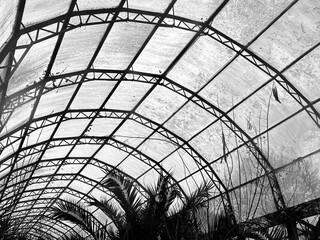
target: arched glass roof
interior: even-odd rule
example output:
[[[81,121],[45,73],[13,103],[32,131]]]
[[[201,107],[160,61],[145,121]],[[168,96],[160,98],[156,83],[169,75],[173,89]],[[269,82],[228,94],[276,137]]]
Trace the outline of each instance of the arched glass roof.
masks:
[[[320,143],[320,2],[316,0],[223,0],[210,1],[200,0],[122,0],[114,1],[60,0],[56,1],[28,0],[3,0],[0,4],[0,114],[0,214],[17,220],[17,224],[34,237],[45,233],[56,239],[75,227],[47,217],[52,206],[60,199],[72,199],[83,201],[107,196],[101,183],[104,173],[103,169],[118,168],[143,186],[154,183],[157,172],[172,172],[173,180],[187,194],[204,181],[213,181],[212,202],[218,209],[222,202],[233,209],[235,218],[238,223],[263,219],[271,226],[276,224],[269,217],[287,209],[307,208],[300,219],[318,215],[320,191],[318,185],[320,161],[319,149]],[[100,212],[92,208],[93,214],[98,218],[102,217]]]

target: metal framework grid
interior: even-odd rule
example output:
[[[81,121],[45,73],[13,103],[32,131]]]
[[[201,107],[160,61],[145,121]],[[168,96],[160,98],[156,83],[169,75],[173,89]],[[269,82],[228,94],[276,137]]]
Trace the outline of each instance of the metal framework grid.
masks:
[[[294,159],[285,166],[274,168],[259,145],[259,139],[265,134],[304,111],[319,129],[320,115],[315,106],[320,100],[310,101],[284,76],[285,72],[319,46],[320,42],[310,48],[281,70],[277,69],[248,48],[299,1],[293,1],[246,45],[239,43],[212,26],[215,17],[229,4],[228,0],[223,1],[220,5],[206,21],[201,22],[176,15],[174,9],[176,1],[172,1],[163,13],[134,9],[130,8],[130,1],[122,0],[116,8],[88,10],[81,10],[76,0],[71,1],[68,11],[62,15],[27,27],[23,24],[22,19],[26,2],[21,0],[18,7],[13,35],[0,53],[0,67],[4,74],[0,81],[1,106],[0,132],[4,132],[0,138],[0,150],[2,154],[5,149],[14,149],[1,158],[1,173],[8,172],[0,175],[0,208],[2,213],[18,220],[19,226],[33,236],[42,235],[43,227],[46,233],[57,239],[63,234],[73,230],[72,226],[67,225],[63,222],[46,219],[50,209],[65,193],[77,197],[81,201],[92,199],[92,191],[96,190],[105,191],[100,182],[81,173],[89,165],[99,168],[118,167],[130,156],[148,165],[150,169],[133,178],[143,187],[138,180],[151,169],[168,172],[161,163],[179,151],[185,152],[196,164],[197,170],[178,180],[174,178],[174,183],[179,184],[199,172],[214,182],[218,193],[213,198],[221,198],[224,206],[230,212],[234,214],[231,192],[264,179],[268,182],[273,201],[277,212],[249,220],[263,222],[269,227],[279,224],[284,224],[293,231],[300,231],[299,225],[304,218],[319,214],[319,198],[296,206],[288,207],[277,178],[277,174],[282,168],[297,164],[305,158]],[[266,82],[226,112],[202,96],[200,92],[204,87],[196,92],[170,78],[168,74],[201,36],[206,36],[234,52],[233,56],[208,82],[213,81],[238,58],[242,57],[270,78]],[[252,138],[230,115],[233,110],[271,82],[284,90],[299,106],[298,110],[272,127],[268,127]],[[113,28],[116,24],[125,22],[140,23],[154,26],[152,30],[125,70],[115,69],[95,69],[94,63],[100,51]],[[66,33],[82,27],[106,24],[107,27],[86,68],[80,71],[56,74],[51,71]],[[166,27],[180,29],[195,33],[164,71],[157,74],[133,70],[135,63],[158,29]],[[57,40],[45,72],[39,80],[12,94],[7,94],[8,83],[34,45],[55,37]],[[244,147],[256,158],[261,174],[247,182],[231,188],[218,174],[213,166]],[[218,123],[232,132],[240,144],[213,161],[209,161],[196,150],[190,142],[202,132]],[[185,103],[181,106],[164,122],[160,123],[136,111],[159,85],[186,99]],[[214,117],[214,121],[187,140],[167,127],[166,122],[175,115],[188,103],[192,103]],[[96,81],[115,82],[114,86],[98,108],[71,109],[71,105],[84,84]],[[137,82],[150,86],[148,90],[131,110],[113,109],[105,107],[109,100],[118,90],[120,83]],[[71,97],[64,110],[39,117],[35,115],[42,96],[67,87],[74,87]],[[117,132],[127,121],[133,121],[152,132],[135,147],[117,138]],[[166,156],[160,161],[143,152],[141,146],[151,140],[153,134],[157,134],[175,146],[175,150]],[[88,120],[80,135],[68,137],[56,137],[57,132],[62,123],[75,119]],[[100,137],[88,134],[96,119],[117,119],[119,123],[108,136]],[[129,154],[116,165],[109,164],[97,158],[97,154],[105,146],[109,146]],[[9,131],[5,131],[16,110],[31,102],[32,109],[27,121]],[[42,159],[48,150],[64,146],[70,147],[64,158]],[[28,139],[31,134],[41,133],[47,127],[54,127],[48,139],[28,145]],[[92,145],[97,147],[90,157],[73,156],[72,151],[80,145]],[[299,219],[290,222],[280,217],[282,212],[299,212]],[[91,190],[85,193],[71,187],[75,180],[89,186]],[[60,169],[68,165],[80,165],[79,171],[72,173],[59,173]],[[56,167],[53,173],[42,175],[35,175],[36,171],[47,167]],[[19,167],[18,163],[34,157],[38,159]],[[61,187],[51,186],[54,181],[66,182]],[[32,184],[40,184],[39,188],[27,189]],[[21,38],[29,40],[19,44]],[[233,220],[241,224],[235,215]]]

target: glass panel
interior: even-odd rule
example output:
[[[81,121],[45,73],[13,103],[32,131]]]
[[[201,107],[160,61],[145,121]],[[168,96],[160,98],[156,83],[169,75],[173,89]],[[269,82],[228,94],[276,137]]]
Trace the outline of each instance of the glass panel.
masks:
[[[144,185],[145,186],[147,186],[151,184],[154,184],[156,180],[155,181],[155,176],[159,176],[159,173],[154,169],[150,168],[150,170],[144,174],[141,178],[138,179],[140,183]]]
[[[50,115],[59,112],[64,111],[70,100],[76,87],[77,86],[65,86],[67,87],[58,88],[47,93],[42,95],[34,117],[37,118],[44,116]]]
[[[211,79],[216,72],[234,55],[234,52],[227,48],[210,37],[206,36],[201,36],[182,57],[179,61],[169,73],[168,77],[174,81],[194,91],[198,90]]]
[[[135,147],[139,145],[145,138],[151,134],[152,131],[153,130],[143,125],[132,120],[126,120],[125,122],[116,133],[115,132],[114,138],[131,146]]]
[[[13,113],[8,121],[4,127],[1,133],[1,135],[2,135],[15,129],[22,125],[28,121],[32,110],[34,106],[35,100],[28,102],[14,109]]]
[[[25,6],[25,8],[22,21],[25,26],[33,25],[40,22],[50,19],[51,19],[57,16],[62,15],[67,12],[70,5],[71,0],[62,1],[50,0],[43,1],[41,0],[27,0]]]
[[[268,180],[264,177],[261,181],[248,184],[231,192],[230,195],[231,201],[235,212],[236,218],[240,221],[246,221],[253,218],[263,215],[267,213],[274,212],[276,211],[276,209],[272,195],[271,189]]]
[[[196,103],[189,102],[170,119],[164,126],[169,129],[176,134],[186,140],[190,139],[192,136],[204,128],[210,123],[216,119],[212,114],[195,104]]]
[[[156,161],[158,161],[162,160],[162,158],[166,156],[174,150],[177,146],[167,138],[166,138],[161,135],[157,133],[154,133],[150,138],[146,140],[143,144],[139,146],[138,150],[145,154],[151,158]]]
[[[11,155],[15,156],[12,154],[16,153],[19,147],[20,143],[20,141],[18,141],[13,144],[11,144],[2,149],[0,157],[0,160],[2,160]]]
[[[247,60],[240,56],[239,56],[225,69],[206,86],[199,94],[208,100],[216,106],[217,106],[224,111],[227,111],[246,97],[267,81],[270,77],[252,64]]]
[[[27,54],[14,73],[10,79],[8,86],[8,95],[23,89],[25,87],[33,84],[42,80],[45,75],[45,71],[50,60],[57,38],[58,37],[54,37],[33,45]]]
[[[146,172],[150,169],[150,167],[154,166],[154,163],[152,162],[141,161],[135,157],[131,156],[129,156],[126,160],[121,163],[118,168],[119,169],[123,170],[126,174],[128,174],[135,179],[136,179]]]
[[[38,169],[34,172],[32,176],[35,177],[44,176],[53,175],[57,169],[58,168],[57,166],[55,167],[49,166],[51,167],[44,167],[36,168]]]
[[[237,124],[251,136],[254,136],[259,133],[265,130],[269,127],[283,120],[300,109],[300,105],[280,86],[277,84],[270,83],[261,89],[253,95],[240,105],[235,108],[232,112],[228,114]],[[278,97],[281,102],[276,101],[272,92],[273,85],[277,87]]]
[[[86,70],[93,55],[107,27],[107,24],[101,24],[97,25],[87,26],[83,26],[80,28],[76,28],[72,30],[65,33],[64,37],[51,72],[54,75],[58,75],[64,73],[77,71],[82,70]]]
[[[320,47],[318,47],[294,65],[287,71],[284,74],[292,84],[297,87],[299,91],[311,101],[319,98],[320,86],[320,80],[319,82],[320,76]]]
[[[194,34],[193,32],[183,30],[175,28],[171,28],[159,27],[133,66],[133,70],[139,71],[157,74],[164,72],[174,59],[181,51],[186,44],[190,41]]]
[[[299,1],[262,35],[258,40],[254,42],[251,48],[263,58],[279,70],[285,67],[295,59],[314,45],[319,42],[320,28],[316,25],[320,20],[320,14],[315,9],[320,8],[320,1],[306,0],[304,1]]]
[[[174,12],[176,15],[191,19],[193,19],[197,21],[205,22],[222,2],[222,0],[214,1],[193,0],[179,0],[175,3],[174,8]]]
[[[205,159],[210,162],[216,160],[224,154],[230,151],[235,148],[238,143],[239,145],[239,140],[233,132],[222,123],[216,122],[198,135],[190,141],[190,145],[195,148],[196,151]]]
[[[96,118],[89,128],[86,134],[88,136],[109,136],[118,126],[123,120],[121,119],[102,118],[101,118]]]
[[[117,166],[124,158],[128,156],[128,153],[125,152],[110,145],[105,145],[96,155],[95,157],[100,160],[112,166]]]
[[[298,158],[308,154],[318,149],[320,145],[320,130],[306,112],[301,112],[301,113],[290,119],[284,123],[275,128],[270,131],[267,137],[269,137],[270,157],[271,163],[276,167],[281,166]]]
[[[79,8],[80,12],[81,10],[94,9],[109,8],[113,8],[117,6],[120,2],[120,0],[77,0],[77,4]]]
[[[144,95],[145,95],[152,85],[151,84],[132,82],[121,82],[106,104],[105,108],[115,109],[128,110],[132,110],[138,103]]]
[[[81,171],[81,175],[83,175],[89,178],[99,182],[100,181],[105,177],[105,172],[101,169],[96,166],[89,164]]]
[[[0,30],[1,34],[0,43],[0,51],[5,44],[6,44],[13,33],[13,29],[15,24],[15,20],[17,11],[18,0],[13,0],[15,1],[10,0],[12,1],[1,1],[0,6],[0,14],[1,12],[0,19]]]
[[[127,68],[129,64],[139,50],[154,26],[149,24],[135,23],[131,22],[119,23],[115,23],[111,30],[100,51],[94,63],[94,67],[98,69],[119,69],[123,70]]]
[[[159,1],[155,0],[131,0],[129,1],[128,2],[128,6],[129,8],[138,9],[155,12],[164,12],[167,8],[171,1],[169,0],[163,0]]]
[[[48,140],[51,135],[52,134],[54,129],[56,126],[56,124],[52,125],[50,125],[46,127],[40,128],[36,128],[35,130],[28,134],[24,143],[23,147],[25,147],[37,144],[37,143],[42,142]]]
[[[70,157],[91,157],[96,151],[100,146],[99,145],[85,144],[79,144],[81,145],[76,145],[70,155]]]
[[[320,161],[319,160],[320,154],[318,150],[317,153],[311,155],[311,156],[296,161],[291,164],[278,172],[277,175],[279,182],[281,188],[286,202],[288,206],[292,206],[315,199],[320,197],[320,191],[318,185],[320,179],[319,178]]]
[[[144,101],[137,110],[137,114],[138,113],[146,117],[159,123],[163,122],[180,106],[187,100],[180,95],[162,86],[157,86]]]
[[[172,173],[174,178],[178,181],[188,176],[198,170],[198,166],[195,161],[188,153],[181,149],[179,149],[176,151],[163,161],[161,162],[161,166],[163,166],[167,171]]]
[[[75,189],[73,190],[81,191],[83,193],[88,193],[92,187],[92,186],[87,183],[82,182],[77,179],[78,180],[73,180],[71,184],[70,185],[70,189]]]
[[[54,147],[46,150],[42,158],[43,159],[47,159],[62,158],[66,157],[67,153],[70,151],[72,146],[61,146],[59,147]]]
[[[258,1],[254,0],[242,1],[237,1],[233,0],[228,2],[228,3],[217,16],[214,20],[212,26],[216,28],[235,40],[243,44],[247,43],[273,20],[292,0],[269,1],[269,0]]]
[[[68,186],[70,184],[70,180],[60,180],[62,179],[56,180],[53,178],[53,181],[49,182],[49,183],[48,187],[57,188],[62,188]]]
[[[111,91],[113,88],[115,84],[115,82],[98,81],[89,81],[91,82],[87,82],[83,83],[80,89],[72,103],[71,106],[72,109],[84,109],[88,108],[91,109],[98,109],[102,104],[105,99]]]
[[[59,168],[58,174],[73,174],[71,173],[77,174],[83,166],[82,164],[73,164],[75,163],[69,164],[65,163],[64,165],[61,165],[60,170]]]
[[[55,138],[70,137],[80,136],[82,132],[83,132],[85,128],[89,123],[89,119],[70,119],[66,121],[64,121],[60,124],[59,128],[55,134]]]

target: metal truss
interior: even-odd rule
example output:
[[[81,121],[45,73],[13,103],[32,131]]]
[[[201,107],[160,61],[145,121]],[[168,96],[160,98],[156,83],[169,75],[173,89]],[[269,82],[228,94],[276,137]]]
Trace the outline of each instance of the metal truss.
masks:
[[[142,47],[140,51],[140,53],[145,46],[147,42],[148,42],[152,35],[155,31],[156,27],[151,35],[150,33],[150,35],[148,39]],[[129,66],[133,64],[132,63],[136,60],[131,61],[133,62],[128,66],[128,70],[131,66]],[[100,48],[102,44],[100,44],[100,45],[97,50],[96,52],[97,54],[98,49]],[[93,58],[94,59],[96,55],[95,53],[95,56],[93,57],[91,62],[93,62]],[[170,5],[168,8],[168,11],[171,7]],[[93,64],[91,63],[88,65],[90,66]],[[175,4],[174,3],[173,1],[171,5]],[[101,43],[104,41],[102,39]],[[109,97],[107,97],[106,102],[108,98]],[[136,57],[137,59],[138,54]],[[192,43],[188,44],[191,45],[191,44]]]
[[[296,220],[297,221],[313,216],[318,215],[320,214],[320,198],[319,198],[312,200],[290,207],[287,208],[286,212],[282,211],[279,211],[267,214],[261,217],[250,220],[251,223],[256,224],[257,224],[264,227],[264,228],[268,228],[285,223],[288,217],[290,217]]]
[[[25,1],[21,1],[13,37],[0,53],[0,69],[5,69],[6,73],[5,79],[0,79],[1,98],[0,107],[0,133],[10,119],[15,109],[31,101],[35,102],[28,122],[6,134],[0,138],[0,153],[5,149],[17,144],[19,149],[0,161],[8,166],[2,172],[9,169],[9,173],[1,178],[2,182],[0,199],[4,209],[8,209],[10,215],[21,214],[21,226],[25,226],[31,235],[33,227],[39,224],[40,219],[34,219],[30,225],[26,225],[35,210],[39,216],[44,216],[50,208],[62,194],[70,191],[81,199],[87,199],[89,195],[79,193],[69,187],[73,181],[78,180],[102,191],[101,184],[80,174],[86,165],[94,165],[102,168],[106,166],[94,156],[104,145],[108,144],[133,156],[158,171],[164,170],[157,162],[131,146],[117,140],[114,135],[125,121],[132,120],[154,131],[143,142],[147,140],[154,133],[160,134],[176,147],[176,151],[181,148],[191,156],[197,164],[198,171],[203,171],[213,180],[220,192],[219,196],[223,199],[227,209],[233,212],[229,196],[230,189],[226,187],[207,161],[186,141],[165,128],[163,124],[158,124],[136,113],[137,108],[158,85],[163,86],[186,98],[188,102],[193,102],[217,118],[213,123],[220,121],[242,141],[241,145],[231,151],[235,151],[245,145],[255,157],[258,163],[265,173],[258,178],[267,176],[278,212],[282,212],[287,209],[273,168],[251,137],[232,120],[226,113],[199,96],[198,92],[194,92],[180,85],[166,76],[199,37],[208,36],[228,48],[234,51],[236,55],[230,63],[240,55],[247,60],[271,78],[266,82],[275,81],[294,99],[320,128],[319,113],[308,99],[300,92],[283,76],[283,72],[318,46],[318,44],[303,54],[285,69],[279,71],[248,49],[250,43],[244,46],[211,26],[213,19],[229,1],[224,1],[206,22],[200,22],[181,17],[175,15],[173,9],[176,1],[172,1],[164,13],[158,13],[147,11],[131,9],[128,1],[122,0],[118,7],[110,9],[87,10],[82,11],[74,0],[73,0],[66,14],[41,23],[26,27],[21,22],[22,14]],[[94,69],[93,63],[113,26],[118,22],[132,22],[150,24],[155,26],[150,34],[126,69],[121,71],[116,70]],[[65,33],[83,26],[97,25],[98,24],[109,24],[105,33],[85,70],[67,74],[53,73],[51,71]],[[177,28],[195,32],[194,36],[170,65],[163,74],[158,75],[134,71],[132,66],[156,31],[160,27]],[[45,76],[37,82],[21,91],[7,97],[7,88],[9,80],[34,44],[44,41],[55,36],[59,36],[50,61]],[[71,104],[84,82],[96,80],[117,81],[115,86],[99,109],[68,110]],[[134,81],[152,84],[151,88],[131,111],[104,109],[104,106],[122,81]],[[52,90],[59,89],[71,85],[76,85],[76,89],[64,111],[37,119],[33,118],[41,97]],[[110,136],[102,138],[92,137],[87,134],[91,124],[96,118],[115,118],[123,120]],[[89,123],[79,137],[55,139],[54,136],[61,123],[70,119],[90,119]],[[41,160],[21,167],[17,166],[19,162],[36,154],[41,159],[46,150],[57,146],[71,146],[71,149],[64,159]],[[25,146],[25,141],[31,133],[38,129],[51,125],[56,126],[48,140],[29,146]],[[76,146],[82,144],[97,144],[101,146],[89,159],[71,159],[69,155]],[[70,163],[84,165],[77,174],[58,174],[60,167]],[[57,166],[57,170],[52,175],[37,177],[33,176],[36,170],[48,166]],[[29,194],[37,197],[23,214],[17,207],[31,202],[22,200]],[[69,181],[68,185],[58,190],[50,187],[49,183],[56,180]],[[47,183],[44,188],[29,192],[26,187],[32,183]],[[56,191],[56,197],[50,201],[41,197],[51,191]],[[48,205],[39,212],[36,208],[36,204],[42,201]],[[295,0],[272,22],[274,22],[292,6],[298,1]],[[18,175],[28,176],[27,180],[19,181]],[[50,229],[54,231],[54,223]],[[260,33],[264,32],[272,23]],[[178,181],[172,178],[179,186]]]
[[[234,51],[246,59],[261,70],[267,74],[287,91],[302,107],[310,104],[309,100],[304,96],[283,76],[282,71],[280,72],[248,49],[248,46],[244,47],[244,46],[215,29],[213,27],[202,22],[194,22],[196,21],[168,14],[162,14],[146,11],[122,8],[121,11],[124,17],[119,14],[113,22],[124,21],[130,21],[147,23],[152,24],[158,24],[160,19],[164,18],[160,25],[162,24],[170,26],[192,31],[199,33],[200,29],[206,29],[200,34],[209,36],[230,49]],[[73,16],[70,20],[71,23],[74,17],[78,22],[68,26],[66,30],[62,31],[61,27],[64,21],[65,16],[61,16],[56,19],[53,19],[21,30],[21,36],[26,34],[30,38],[29,45],[24,45],[26,51],[34,44],[65,32],[81,26],[97,24],[110,23],[117,9],[94,10],[73,12]],[[319,127],[319,114],[313,106],[312,106],[310,110],[306,110],[309,115]],[[12,72],[14,72],[14,67],[18,67],[19,63],[13,66]],[[21,58],[20,60],[15,60],[16,63],[21,62]],[[36,30],[36,34],[29,35]],[[21,57],[22,58],[27,54],[22,54]],[[2,66],[2,68],[6,68],[8,66]],[[82,20],[84,18],[87,20]],[[45,29],[47,28],[52,30]]]
[[[33,213],[29,213],[28,217],[20,226],[21,231],[32,232],[37,236],[37,235],[41,234],[40,236],[44,237],[45,236],[49,236],[49,239],[59,239],[59,236],[63,235],[66,231],[70,231],[72,230],[74,234],[79,235],[78,231],[73,230],[70,226],[66,224],[62,221],[57,220],[53,220],[52,218],[45,216],[41,217],[41,222],[38,222],[33,228],[29,230],[29,226],[39,219],[39,217],[38,212],[31,212]],[[23,215],[23,211],[21,211],[19,216],[11,218],[16,221],[21,221]]]
[[[132,71],[128,71],[123,80],[121,71],[92,70],[88,72],[83,71],[74,73],[70,73],[63,76],[57,76],[45,82],[45,93],[61,87],[68,86],[74,84],[78,84],[81,78],[84,81],[103,80],[108,81],[136,81],[154,84],[158,83],[158,84],[163,86],[188,99],[207,111],[220,120],[230,129],[244,142],[248,142],[247,144],[265,170],[268,171],[271,169],[267,169],[269,164],[263,157],[259,158],[263,153],[257,152],[257,148],[251,138],[241,128],[237,126],[229,116],[221,111],[221,110],[190,90],[176,83],[172,80],[168,78],[163,78],[159,75],[150,74]],[[20,101],[26,102],[31,101],[38,96],[38,84],[33,88],[32,88],[23,95],[17,94],[17,97],[12,99],[10,105],[9,109],[13,109],[17,106],[23,104]],[[90,118],[95,116],[96,112],[90,115]],[[277,199],[282,195],[277,193]],[[181,145],[181,141],[176,143]],[[261,163],[266,162],[266,166]],[[87,77],[83,78],[84,74]]]

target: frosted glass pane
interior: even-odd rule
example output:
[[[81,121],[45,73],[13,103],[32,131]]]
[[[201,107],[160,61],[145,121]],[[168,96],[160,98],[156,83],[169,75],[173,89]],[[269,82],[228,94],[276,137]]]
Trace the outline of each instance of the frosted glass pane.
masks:
[[[42,80],[44,76],[54,48],[56,43],[57,37],[54,37],[33,45],[15,72],[10,79],[8,86],[8,94],[11,94],[20,90],[27,86]]]
[[[160,0],[162,1],[154,0],[132,0],[128,1],[128,6],[129,8],[138,9],[149,11],[158,12],[164,12],[167,8],[171,1],[169,0]]]
[[[71,0],[58,1],[54,0],[45,0],[47,1],[39,0],[27,0],[25,6],[25,8],[22,21],[25,26],[33,25],[42,21],[44,21],[55,17],[63,14],[67,12],[71,2]]]
[[[120,0],[77,0],[77,4],[79,8],[80,12],[82,10],[92,9],[109,8],[117,7],[120,2]]]
[[[65,33],[64,37],[54,64],[51,73],[54,75],[58,75],[64,73],[78,71],[87,69],[90,62],[98,45],[101,40],[104,33],[107,27],[107,24],[99,24],[101,25],[84,26],[80,28],[76,28],[72,30]]]
[[[256,41],[255,41],[251,47],[253,51],[270,63],[275,67],[280,70],[292,62],[296,58],[313,46],[319,42],[320,30],[317,23],[320,21],[320,15],[316,9],[320,7],[320,1],[308,0],[297,2],[293,7],[274,24]]]
[[[171,71],[169,72],[168,77],[174,81],[194,91],[198,90],[213,77],[216,72],[234,55],[234,52],[224,46],[213,39],[207,36],[200,37],[182,57]],[[197,57],[201,55],[201,58]]]
[[[290,68],[284,74],[293,85],[305,96],[306,96],[309,101],[315,100],[319,98],[320,86],[320,47],[318,47]]]
[[[8,41],[8,39],[12,36],[15,23],[15,21],[17,10],[17,6],[18,2],[17,0],[11,1],[1,1],[0,4],[0,30],[1,34],[0,43],[0,50],[2,49],[3,45],[5,45]]]
[[[292,0],[284,0],[274,1],[264,0],[260,1],[252,0],[242,0],[238,1],[229,1],[228,3],[216,17],[211,25],[216,28],[235,40],[243,44],[247,43],[273,20],[276,16],[280,14]]]
[[[147,92],[152,85],[150,84],[139,83],[131,82],[122,82],[117,88],[115,92],[112,95],[105,106],[105,108],[113,109],[128,110],[132,110],[138,103],[141,99]]]
[[[211,1],[195,0],[179,0],[175,3],[174,7],[174,11],[176,15],[191,19],[198,21],[204,22],[213,14],[217,7],[221,4],[222,0]]]
[[[186,140],[190,139],[192,136],[204,128],[210,123],[217,119],[213,115],[204,109],[194,103],[190,102],[186,105],[169,120],[164,126],[172,131]]]
[[[134,57],[141,47],[141,46],[153,28],[155,26],[146,24],[129,22],[121,23],[115,23],[113,27],[103,45],[94,63],[95,68],[102,69],[126,69]]]
[[[181,30],[182,29],[159,27],[156,32],[143,51],[135,63],[133,67],[134,70],[139,71],[158,74],[163,73],[170,64],[183,48],[191,39],[194,34],[193,32]]]
[[[93,81],[95,82],[89,82],[83,83],[80,89],[71,105],[72,110],[73,109],[87,109],[85,108],[95,109],[99,108],[110,92],[113,88],[116,83],[114,82]]]
[[[59,112],[64,111],[76,87],[76,86],[72,85],[74,86],[69,86],[55,89],[41,96],[39,104],[36,111],[35,116],[37,118],[43,116],[50,115]],[[51,100],[55,99],[55,101]]]
[[[152,92],[144,101],[137,110],[137,114],[138,113],[146,117],[159,123],[161,123],[164,121],[178,109],[178,107],[182,105],[186,100],[185,98],[166,88],[162,86],[157,86]]]
[[[131,120],[127,120],[114,135],[114,138],[131,146],[135,147],[139,145],[145,138],[151,134],[152,131],[153,130],[141,124]]]

